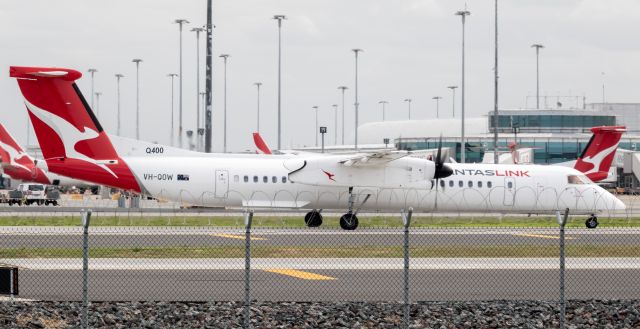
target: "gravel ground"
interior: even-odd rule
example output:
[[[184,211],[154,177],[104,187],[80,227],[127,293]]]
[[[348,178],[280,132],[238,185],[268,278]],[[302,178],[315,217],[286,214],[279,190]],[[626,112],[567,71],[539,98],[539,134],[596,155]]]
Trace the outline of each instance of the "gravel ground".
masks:
[[[136,302],[110,303],[94,303],[90,305],[89,319],[91,328],[239,328],[242,323],[243,309],[241,303],[231,302],[199,303]],[[411,328],[558,328],[557,304],[553,302],[525,301],[488,301],[484,302],[422,302],[411,305]],[[255,303],[252,307],[252,324],[254,328],[398,328],[402,323],[402,305],[397,303],[304,303],[281,302],[277,303]],[[0,302],[0,328],[59,328],[78,327],[80,323],[81,302]],[[567,305],[567,328],[640,328],[640,300],[589,300],[585,301],[569,301]]]

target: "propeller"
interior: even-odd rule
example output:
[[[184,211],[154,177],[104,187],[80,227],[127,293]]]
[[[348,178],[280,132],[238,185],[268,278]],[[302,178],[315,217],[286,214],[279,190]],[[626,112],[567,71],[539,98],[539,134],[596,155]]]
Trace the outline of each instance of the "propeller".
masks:
[[[435,162],[435,169],[434,178],[437,180],[441,178],[445,178],[448,177],[453,174],[453,170],[449,167],[444,164],[444,161],[441,156],[442,144],[442,136],[440,136],[440,138],[436,157]]]
[[[438,194],[439,184],[439,179],[448,177],[453,174],[453,170],[449,167],[445,165],[441,155],[442,151],[442,136],[440,136],[439,144],[435,161],[435,169],[434,176],[436,189],[435,204],[435,209],[437,209]],[[432,184],[432,190],[434,184]]]

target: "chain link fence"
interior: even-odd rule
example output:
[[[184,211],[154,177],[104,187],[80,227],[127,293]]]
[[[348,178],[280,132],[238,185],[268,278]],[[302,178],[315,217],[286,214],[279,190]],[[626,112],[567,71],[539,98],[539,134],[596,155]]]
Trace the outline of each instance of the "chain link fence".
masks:
[[[303,227],[303,212],[256,212],[250,228],[245,227],[246,214],[219,210],[192,208],[182,209],[181,205],[142,199],[140,208],[121,210],[94,200],[55,208],[29,207],[2,209],[0,220],[0,263],[2,267],[18,268],[19,295],[7,296],[6,305],[18,305],[26,300],[60,302],[67,306],[83,300],[83,241],[82,214],[77,207],[95,208],[88,229],[87,308],[78,303],[62,321],[70,326],[81,325],[82,310],[88,310],[88,324],[109,326],[104,317],[121,309],[142,307],[155,310],[153,316],[158,322],[162,308],[177,318],[192,319],[194,314],[211,314],[199,323],[225,318],[227,327],[241,326],[268,327],[275,323],[304,319],[314,327],[328,313],[346,314],[347,328],[378,317],[397,326],[431,327],[427,319],[435,318],[454,325],[458,317],[498,301],[527,305],[518,316],[542,321],[545,326],[561,326],[562,294],[569,300],[567,321],[574,324],[580,300],[637,300],[640,295],[640,226],[634,212],[637,197],[624,196],[628,212],[600,218],[601,225],[595,230],[584,228],[584,216],[569,216],[564,239],[565,271],[561,272],[561,228],[554,216],[504,216],[480,213],[414,214],[406,230],[400,214],[360,214],[360,227],[355,231],[342,231],[337,224],[340,213],[324,212],[324,225],[318,228]],[[297,310],[289,319],[278,318],[280,308]],[[149,301],[155,304],[134,303],[130,301]],[[564,278],[564,291],[560,290],[562,274]],[[143,310],[140,321],[149,318]]]

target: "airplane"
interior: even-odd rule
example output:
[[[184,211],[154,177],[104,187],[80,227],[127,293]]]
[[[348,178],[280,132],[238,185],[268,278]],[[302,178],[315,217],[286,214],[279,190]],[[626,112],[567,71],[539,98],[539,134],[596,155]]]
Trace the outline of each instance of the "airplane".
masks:
[[[359,225],[357,215],[360,210],[389,211],[413,208],[417,211],[493,212],[500,213],[555,213],[568,207],[573,214],[589,215],[585,224],[594,229],[598,224],[596,215],[625,209],[625,205],[613,195],[592,182],[582,173],[572,168],[556,166],[481,164],[444,164],[439,150],[434,161],[412,157],[410,151],[385,151],[353,154],[319,155],[204,154],[165,156],[161,153],[130,155],[119,154],[74,82],[83,75],[72,68],[10,67],[10,76],[16,78],[49,171],[158,198],[207,206],[245,208],[290,208],[310,210],[305,216],[306,226],[314,227],[322,225],[322,209],[349,209],[339,220],[342,229],[353,230]]]
[[[11,179],[18,180],[25,182],[32,182],[49,185],[66,186],[83,186],[92,185],[85,182],[48,172],[36,166],[36,160],[24,152],[23,148],[19,145],[2,124],[0,124],[0,158],[2,161],[2,169],[4,174],[8,175]]]

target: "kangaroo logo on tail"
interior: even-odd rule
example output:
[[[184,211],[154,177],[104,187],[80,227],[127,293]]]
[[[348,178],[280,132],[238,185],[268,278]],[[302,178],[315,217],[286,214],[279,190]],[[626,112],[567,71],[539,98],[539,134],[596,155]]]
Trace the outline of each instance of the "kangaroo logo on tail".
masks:
[[[582,172],[593,181],[599,181],[606,179],[622,135],[627,129],[623,126],[603,126],[590,128],[593,134],[589,142],[576,162],[574,168]]]
[[[119,177],[103,163],[99,163],[95,160],[79,152],[77,152],[75,148],[78,143],[82,141],[94,139],[100,136],[97,132],[87,127],[84,127],[84,132],[80,131],[74,126],[62,118],[50,112],[44,110],[32,104],[26,99],[25,103],[30,113],[31,113],[46,124],[57,133],[64,145],[66,157],[92,163],[100,167],[116,178]]]
[[[127,164],[118,154],[75,82],[83,75],[75,70],[60,68],[20,67],[11,66],[9,76],[16,78],[21,91],[25,99],[25,104],[49,171],[64,176],[70,176],[82,180],[141,193],[141,185]]]

